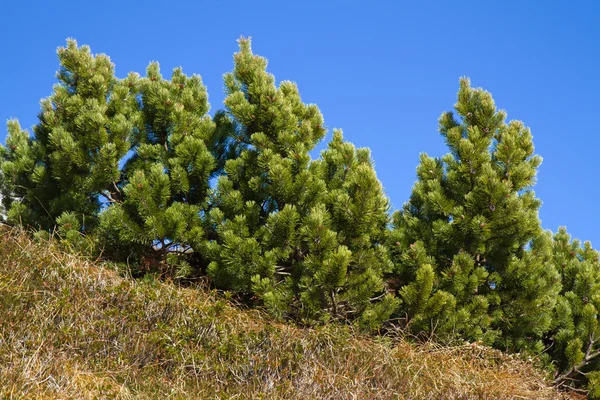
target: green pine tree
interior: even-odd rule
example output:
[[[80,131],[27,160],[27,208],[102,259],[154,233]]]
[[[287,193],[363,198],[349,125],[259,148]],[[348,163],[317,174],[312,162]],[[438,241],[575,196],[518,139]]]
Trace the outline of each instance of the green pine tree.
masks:
[[[214,261],[208,271],[219,286],[250,293],[253,276],[270,277],[276,275],[287,276],[289,271],[276,271],[278,253],[290,253],[289,246],[265,252],[260,239],[266,234],[264,227],[268,219],[278,219],[278,229],[296,229],[299,222],[298,207],[309,209],[318,203],[318,199],[325,191],[324,183],[308,171],[310,160],[309,152],[325,134],[322,117],[317,106],[302,104],[296,85],[290,82],[283,82],[276,88],[274,77],[266,72],[267,60],[252,54],[249,40],[243,38],[240,42],[240,51],[234,55],[235,65],[234,72],[225,75],[225,84],[228,95],[225,101],[227,112],[233,127],[233,138],[243,149],[238,157],[227,161],[225,165],[225,175],[219,179],[213,202],[216,208],[211,211],[211,221],[216,228],[219,240],[209,243],[209,250]],[[301,258],[302,254],[296,253],[295,258]]]
[[[312,166],[326,183],[326,195],[323,202],[331,218],[331,228],[336,234],[336,242],[352,251],[344,279],[336,286],[327,288],[327,283],[316,284],[315,280],[320,276],[322,267],[318,266],[314,271],[309,269],[301,282],[307,293],[329,290],[331,294],[331,302],[337,314],[344,312],[348,315],[358,314],[361,326],[375,330],[394,313],[399,304],[398,299],[391,295],[384,283],[384,276],[394,270],[385,244],[389,231],[389,202],[377,177],[369,149],[365,148],[356,149],[352,144],[343,140],[342,131],[334,131],[333,138],[318,160]],[[382,300],[374,302],[374,298]]]
[[[205,216],[208,206],[209,181],[217,172],[227,146],[228,130],[223,128],[227,121],[220,123],[220,130],[208,114],[209,108],[207,91],[198,75],[186,76],[180,68],[175,69],[170,80],[162,79],[158,63],[150,63],[145,77],[136,84],[140,99],[141,121],[134,154],[128,161],[124,169],[125,182],[122,201],[117,201],[102,213],[100,234],[107,248],[113,251],[112,257],[117,259],[127,257],[139,260],[141,256],[147,257],[146,261],[164,269],[166,263],[176,276],[187,276],[192,272],[190,260],[195,258],[196,262],[206,239]],[[217,115],[217,120],[223,120],[223,115]]]
[[[483,340],[507,349],[542,348],[539,341],[550,326],[553,309],[560,286],[559,277],[551,261],[551,238],[541,230],[538,214],[540,202],[531,190],[541,158],[534,154],[531,132],[519,121],[505,122],[506,113],[497,110],[490,93],[471,87],[468,79],[461,79],[455,116],[452,112],[443,113],[439,121],[440,131],[450,150],[449,154],[437,159],[423,154],[417,172],[418,180],[413,189],[410,200],[393,217],[394,228],[390,241],[397,269],[395,280],[404,301],[405,324],[417,332],[424,330],[442,337],[458,336],[472,340]]]
[[[553,328],[548,335],[549,343],[549,353],[557,368],[557,372],[554,383],[559,386],[580,386],[587,383],[592,389],[600,385],[600,335],[600,330],[598,318],[598,310],[600,310],[600,264],[598,252],[592,248],[590,242],[585,242],[582,247],[578,240],[573,240],[562,226],[554,236],[553,245],[553,260],[562,278],[562,288],[555,311]],[[600,397],[600,392],[591,397]]]
[[[258,296],[274,314],[292,316],[310,323],[330,318],[358,318],[365,327],[377,327],[393,310],[397,302],[384,291],[383,272],[391,268],[383,242],[386,234],[388,202],[377,179],[367,150],[358,150],[342,139],[341,131],[336,133],[333,140],[318,162],[312,162],[309,153],[326,134],[321,114],[316,106],[302,103],[296,85],[286,81],[276,87],[274,77],[266,72],[267,60],[252,53],[249,39],[241,39],[233,73],[224,76],[228,94],[225,103],[234,128],[234,139],[245,147],[238,156],[225,164],[226,175],[220,178],[215,195],[215,207],[210,214],[218,239],[209,243],[208,251],[214,261],[209,265],[209,273],[218,285],[245,294]]]
[[[21,129],[16,119],[8,122],[7,146],[2,151],[1,169],[4,175],[3,197],[9,221],[47,230],[55,226],[59,217],[63,216],[63,222],[76,220],[79,229],[88,231],[96,224],[97,216],[103,202],[119,201],[122,194],[119,185],[121,178],[119,163],[130,149],[129,139],[135,134],[138,116],[137,101],[133,89],[138,77],[133,73],[121,81],[114,77],[114,66],[106,55],[92,55],[88,46],[78,47],[74,40],[68,40],[66,47],[57,49],[60,66],[57,76],[59,81],[50,97],[42,101],[39,122],[34,128],[34,138]]]

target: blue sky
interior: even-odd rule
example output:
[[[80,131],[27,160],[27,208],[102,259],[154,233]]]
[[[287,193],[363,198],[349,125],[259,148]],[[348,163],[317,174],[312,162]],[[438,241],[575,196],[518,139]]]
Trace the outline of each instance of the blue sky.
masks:
[[[0,120],[17,117],[27,129],[35,124],[40,99],[50,94],[58,65],[55,51],[69,36],[91,46],[93,53],[107,53],[116,65],[117,76],[123,77],[131,70],[143,73],[149,61],[158,60],[166,77],[175,66],[182,66],[187,74],[199,73],[207,86],[213,111],[221,107],[223,99],[222,74],[232,69],[232,55],[237,50],[236,38],[251,35],[255,52],[269,58],[269,69],[277,78],[296,81],[304,100],[319,105],[329,128],[342,128],[348,141],[371,148],[378,172],[395,209],[409,198],[420,151],[439,157],[447,151],[436,129],[439,115],[453,106],[460,76],[470,76],[474,86],[481,86],[493,94],[497,105],[507,111],[509,119],[522,119],[532,130],[537,153],[544,157],[535,191],[544,203],[540,212],[544,228],[555,230],[565,224],[572,235],[600,246],[599,165],[600,127],[600,3],[592,1],[567,2],[503,1],[404,2],[300,1],[295,2],[241,1],[181,1],[177,2],[137,1],[52,2],[0,1],[0,45],[2,50],[0,104]],[[0,129],[2,142],[7,132],[4,127]]]

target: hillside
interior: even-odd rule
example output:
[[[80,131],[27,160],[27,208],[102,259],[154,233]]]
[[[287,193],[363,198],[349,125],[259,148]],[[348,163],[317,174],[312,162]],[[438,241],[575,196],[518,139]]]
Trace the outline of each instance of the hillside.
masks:
[[[109,266],[95,264],[64,253],[51,243],[36,243],[17,230],[1,226],[0,252],[0,398],[160,398],[183,399],[238,398],[334,399],[519,398],[552,399],[565,396],[548,387],[543,375],[528,363],[478,345],[444,348],[430,344],[418,345],[365,338],[339,327],[301,329],[273,322],[258,312],[241,310],[213,292],[200,288],[182,288],[168,282],[124,279]]]

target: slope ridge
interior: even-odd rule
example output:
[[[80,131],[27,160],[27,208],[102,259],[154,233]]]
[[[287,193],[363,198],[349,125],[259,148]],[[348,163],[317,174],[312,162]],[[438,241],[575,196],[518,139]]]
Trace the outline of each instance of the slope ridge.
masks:
[[[0,226],[0,398],[50,398],[63,399],[96,398],[141,398],[202,399],[217,398],[356,399],[519,398],[552,399],[567,396],[550,388],[542,373],[526,362],[479,345],[444,348],[431,343],[415,345],[402,340],[375,339],[358,336],[346,328],[333,325],[317,329],[303,329],[274,322],[258,312],[239,309],[214,292],[201,288],[183,288],[171,283],[155,280],[134,280],[121,277],[115,268],[64,253],[54,242],[36,242],[21,230]]]

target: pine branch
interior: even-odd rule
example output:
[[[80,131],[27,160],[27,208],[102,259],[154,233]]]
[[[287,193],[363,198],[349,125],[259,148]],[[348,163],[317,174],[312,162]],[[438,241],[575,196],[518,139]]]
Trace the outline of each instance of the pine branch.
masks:
[[[293,274],[292,273],[288,271],[294,270],[292,266],[275,266],[275,274],[277,275],[286,276],[290,276]]]
[[[334,317],[338,316],[338,307],[335,296],[335,292],[336,291],[332,290],[330,292],[330,297],[332,302],[333,308],[333,315]]]
[[[374,302],[379,300],[386,296],[388,293],[388,291],[386,290],[380,295],[369,299],[369,302]]]
[[[111,193],[109,192],[100,192],[99,194],[101,195],[111,203],[116,204],[120,204],[121,202],[122,201],[113,198]]]
[[[574,366],[568,371],[554,379],[553,384],[558,387],[562,386],[568,381],[574,381],[576,376],[579,374],[586,375],[580,370],[589,364],[593,360],[600,355],[600,350],[592,352],[594,344],[596,343],[596,339],[594,339],[590,334],[589,342],[584,358],[578,365]]]

